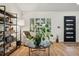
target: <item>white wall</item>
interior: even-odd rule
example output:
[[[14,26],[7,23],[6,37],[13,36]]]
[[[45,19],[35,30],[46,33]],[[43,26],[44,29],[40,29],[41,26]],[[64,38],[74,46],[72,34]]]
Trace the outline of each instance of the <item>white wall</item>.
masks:
[[[51,25],[52,31],[53,36],[54,35],[53,39],[54,38],[53,40],[55,40],[58,33],[59,39],[60,42],[64,42],[64,16],[76,16],[76,41],[79,42],[79,38],[78,40],[79,36],[79,25],[78,27],[79,23],[79,12],[77,11],[64,11],[60,12],[62,11],[58,12],[59,11],[55,12],[57,11],[53,12],[51,11],[49,12],[24,12],[23,15],[23,20],[25,20],[25,27],[22,29],[25,30],[29,31],[30,27],[29,24],[30,26],[30,18],[43,18],[43,17],[47,18],[51,18],[51,22],[52,26]],[[60,29],[58,30],[57,31],[57,26],[60,26]]]
[[[21,19],[22,14],[21,16],[22,12],[16,4],[11,4],[13,3],[9,4],[5,3],[0,3],[0,5],[2,5],[6,6],[6,11],[12,13],[13,13],[14,16],[16,12],[18,19]],[[2,9],[3,9],[3,8],[2,7]]]

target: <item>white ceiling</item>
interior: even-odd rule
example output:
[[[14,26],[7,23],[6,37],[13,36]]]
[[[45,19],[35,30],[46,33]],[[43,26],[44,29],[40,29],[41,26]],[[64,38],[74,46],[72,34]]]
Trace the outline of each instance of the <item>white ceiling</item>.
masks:
[[[79,11],[79,5],[78,5],[75,3],[28,3],[24,4],[17,4],[18,7],[23,11]]]
[[[22,11],[79,11],[79,5],[78,5],[75,3],[15,3],[17,4],[13,3],[15,4],[11,3],[12,4],[7,3],[7,5],[16,7],[17,8]],[[6,5],[6,4],[5,3],[5,5]]]

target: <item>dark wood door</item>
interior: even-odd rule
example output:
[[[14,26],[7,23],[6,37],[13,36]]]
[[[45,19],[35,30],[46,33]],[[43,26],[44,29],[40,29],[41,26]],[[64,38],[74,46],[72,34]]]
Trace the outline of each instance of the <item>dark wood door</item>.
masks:
[[[64,42],[76,42],[76,16],[64,16]]]

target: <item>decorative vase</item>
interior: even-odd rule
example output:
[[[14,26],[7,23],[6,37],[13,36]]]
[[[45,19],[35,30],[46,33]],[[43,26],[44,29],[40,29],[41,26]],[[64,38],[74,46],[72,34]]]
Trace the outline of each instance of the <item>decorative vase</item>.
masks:
[[[56,43],[59,43],[59,40],[57,35]]]

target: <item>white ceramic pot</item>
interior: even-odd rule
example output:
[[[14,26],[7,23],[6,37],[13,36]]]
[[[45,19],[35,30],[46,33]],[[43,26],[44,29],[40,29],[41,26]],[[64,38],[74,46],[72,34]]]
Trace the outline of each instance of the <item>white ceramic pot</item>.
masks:
[[[46,40],[41,40],[40,46],[47,47],[50,45],[50,40],[47,38],[44,39]]]

